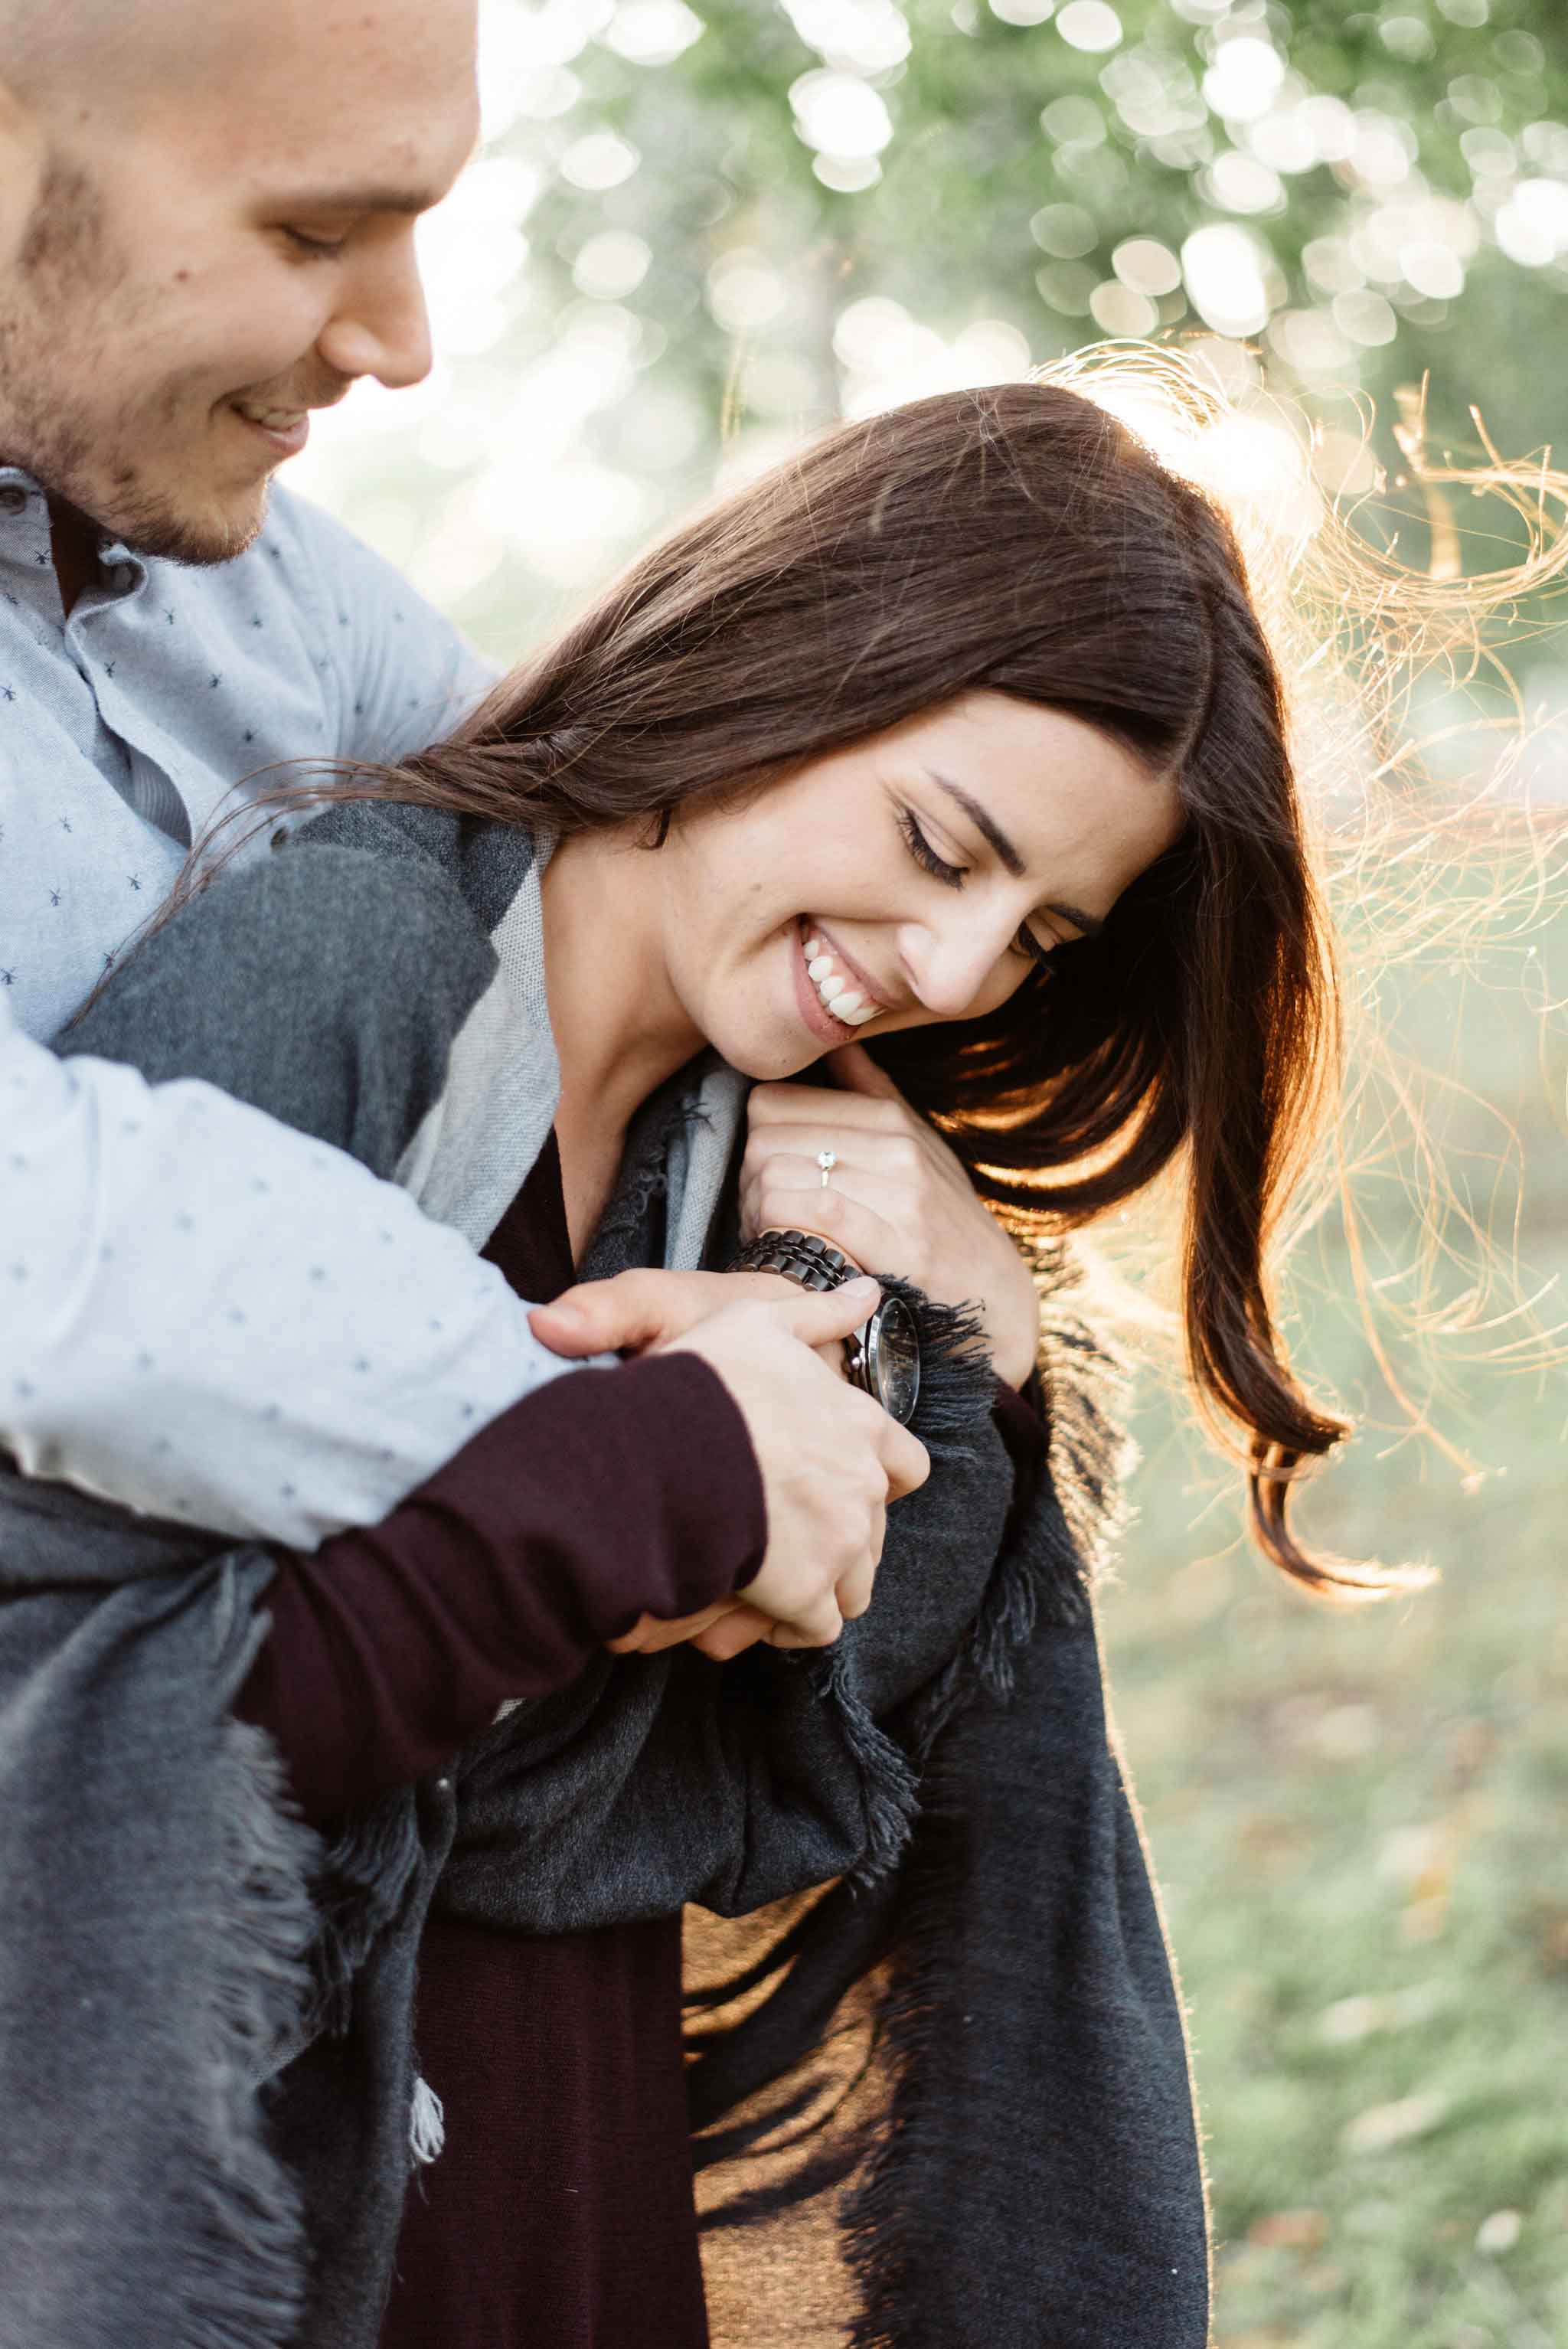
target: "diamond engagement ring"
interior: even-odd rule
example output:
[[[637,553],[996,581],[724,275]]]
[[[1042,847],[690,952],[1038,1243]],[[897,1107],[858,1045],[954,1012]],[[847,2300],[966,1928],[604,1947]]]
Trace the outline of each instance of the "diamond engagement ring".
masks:
[[[836,1153],[830,1149],[825,1149],[817,1154],[816,1162],[820,1171],[822,1189],[828,1188],[830,1174],[838,1163]]]

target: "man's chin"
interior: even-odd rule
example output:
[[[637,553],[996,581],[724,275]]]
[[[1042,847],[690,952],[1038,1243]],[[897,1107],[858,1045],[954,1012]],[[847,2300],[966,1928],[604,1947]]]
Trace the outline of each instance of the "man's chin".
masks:
[[[252,498],[202,513],[182,512],[171,507],[108,520],[101,525],[133,554],[179,563],[191,567],[211,567],[234,560],[253,543],[266,522],[271,482],[263,482]]]

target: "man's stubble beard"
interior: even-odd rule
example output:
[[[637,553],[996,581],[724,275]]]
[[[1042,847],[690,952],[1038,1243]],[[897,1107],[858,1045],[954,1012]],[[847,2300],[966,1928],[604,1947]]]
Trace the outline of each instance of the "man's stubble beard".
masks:
[[[23,232],[14,267],[0,283],[0,460],[27,471],[52,499],[74,509],[134,554],[206,566],[230,561],[254,541],[266,516],[267,488],[259,485],[254,512],[244,520],[195,517],[146,485],[137,453],[140,446],[171,440],[186,406],[181,378],[165,383],[143,424],[135,414],[94,415],[80,396],[82,384],[113,385],[115,353],[138,335],[137,304],[126,294],[126,273],[111,248],[100,191],[85,170],[57,154],[46,164],[35,209]]]

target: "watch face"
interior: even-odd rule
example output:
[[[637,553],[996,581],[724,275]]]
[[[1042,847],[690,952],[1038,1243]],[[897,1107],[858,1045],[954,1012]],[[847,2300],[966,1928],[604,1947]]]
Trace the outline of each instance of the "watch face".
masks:
[[[920,1387],[920,1358],[918,1330],[913,1313],[901,1299],[886,1297],[864,1331],[866,1374],[871,1392],[894,1419],[906,1425],[913,1415]]]

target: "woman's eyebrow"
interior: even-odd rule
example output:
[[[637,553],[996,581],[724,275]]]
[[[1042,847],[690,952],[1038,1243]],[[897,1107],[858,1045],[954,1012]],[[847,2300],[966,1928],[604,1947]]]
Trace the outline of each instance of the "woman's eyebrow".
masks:
[[[1013,877],[1021,877],[1026,870],[1025,861],[1006,833],[998,827],[987,811],[967,792],[939,771],[928,767],[925,773],[963,810]],[[1088,937],[1097,936],[1105,927],[1103,920],[1073,905],[1052,903],[1042,909],[1070,923]]]
[[[995,852],[1005,867],[1015,877],[1021,877],[1026,870],[1025,862],[1013,843],[995,823],[986,810],[967,792],[938,771],[928,767],[925,771],[929,778],[937,784],[958,804]]]

